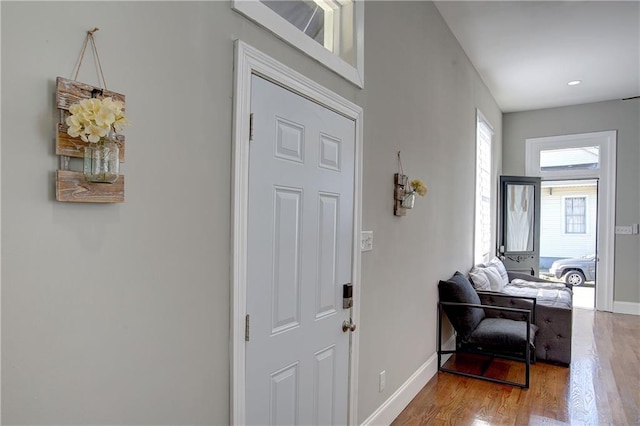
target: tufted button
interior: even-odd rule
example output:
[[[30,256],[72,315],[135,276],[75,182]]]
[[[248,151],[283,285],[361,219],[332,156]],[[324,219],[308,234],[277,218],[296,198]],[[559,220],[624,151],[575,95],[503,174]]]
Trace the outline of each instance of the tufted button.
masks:
[[[562,337],[562,336],[558,334],[557,337],[559,339],[563,338]]]
[[[546,320],[545,318],[545,323],[549,324],[550,323],[552,322],[547,318]]]

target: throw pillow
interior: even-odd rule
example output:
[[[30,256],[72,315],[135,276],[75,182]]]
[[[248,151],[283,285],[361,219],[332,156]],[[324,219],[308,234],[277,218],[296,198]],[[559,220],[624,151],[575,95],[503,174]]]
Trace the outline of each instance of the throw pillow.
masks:
[[[484,270],[486,268],[481,268],[474,266],[469,273],[471,280],[472,284],[476,290],[489,290],[491,289],[489,280]]]
[[[509,279],[507,271],[503,263],[498,257],[494,257],[491,261],[486,264],[485,266],[495,268],[498,272],[502,280],[504,286],[509,284]]]
[[[493,267],[484,267],[484,271],[489,281],[490,285],[492,291],[502,292],[504,288],[504,284],[502,279],[497,269]]]
[[[440,281],[438,286],[440,301],[445,302],[476,304],[481,304],[479,297],[469,281],[462,273],[456,272],[448,281]],[[484,309],[464,306],[449,306],[443,305],[444,310],[454,328],[462,340],[466,342],[471,334],[482,320],[485,316]]]

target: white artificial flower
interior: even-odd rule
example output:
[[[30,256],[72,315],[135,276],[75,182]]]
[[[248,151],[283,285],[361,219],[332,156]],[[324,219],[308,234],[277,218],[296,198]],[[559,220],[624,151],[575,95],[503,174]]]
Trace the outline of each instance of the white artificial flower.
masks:
[[[96,98],[91,98],[85,99],[73,104],[68,108],[71,115],[67,117],[65,121],[68,127],[67,133],[72,137],[80,137],[83,141],[95,143],[108,134],[110,130],[121,131],[124,126],[131,124],[124,114],[124,104],[120,101],[114,101],[110,96],[101,100]]]

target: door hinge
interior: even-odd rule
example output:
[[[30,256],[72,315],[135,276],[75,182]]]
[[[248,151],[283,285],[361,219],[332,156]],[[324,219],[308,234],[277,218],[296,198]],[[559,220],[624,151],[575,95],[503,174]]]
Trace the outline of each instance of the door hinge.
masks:
[[[252,113],[250,113],[249,124],[249,141],[252,141],[254,137],[254,128],[253,124],[254,120],[254,114]]]
[[[247,314],[246,316],[245,325],[245,341],[247,341],[247,343],[250,339],[250,315]]]

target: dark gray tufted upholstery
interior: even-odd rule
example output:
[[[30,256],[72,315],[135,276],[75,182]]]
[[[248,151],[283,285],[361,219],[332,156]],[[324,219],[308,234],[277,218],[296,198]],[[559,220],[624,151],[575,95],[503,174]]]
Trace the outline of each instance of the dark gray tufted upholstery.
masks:
[[[535,323],[539,328],[536,338],[536,359],[544,361],[565,365],[569,365],[571,361],[572,335],[572,306],[568,308],[556,306],[547,306],[544,302],[538,301],[536,308],[536,318]],[[509,272],[509,281],[518,278],[534,282],[545,282],[546,280],[536,277],[520,273]],[[570,290],[572,286],[567,286]]]
[[[539,327],[536,344],[536,359],[566,365],[571,363],[572,329],[572,309],[547,306],[543,304],[537,304],[536,323]]]
[[[534,323],[539,327],[536,336],[535,354],[536,360],[565,365],[569,365],[571,361],[572,331],[572,308],[545,305],[544,301],[538,300],[536,306]],[[518,278],[534,282],[546,282],[546,280],[525,274],[509,272],[509,281]],[[510,303],[520,303],[517,298]],[[481,294],[481,300],[485,297]]]

